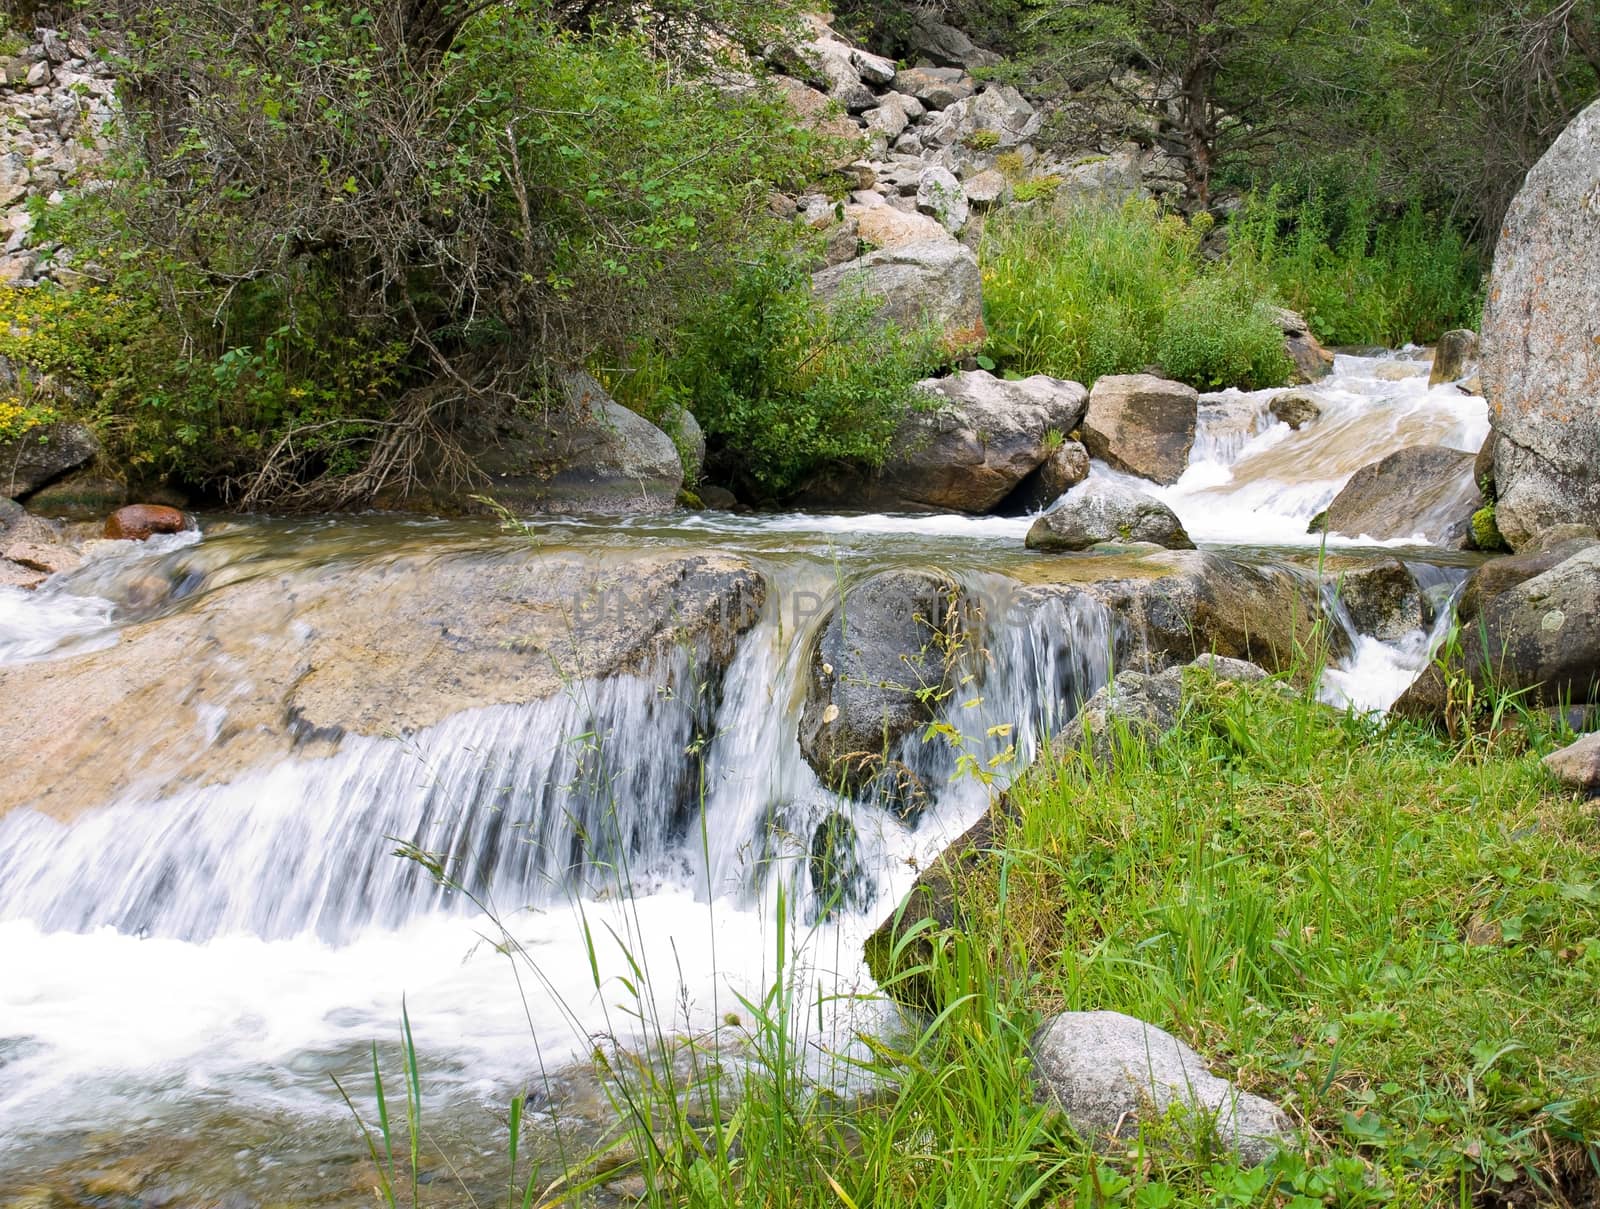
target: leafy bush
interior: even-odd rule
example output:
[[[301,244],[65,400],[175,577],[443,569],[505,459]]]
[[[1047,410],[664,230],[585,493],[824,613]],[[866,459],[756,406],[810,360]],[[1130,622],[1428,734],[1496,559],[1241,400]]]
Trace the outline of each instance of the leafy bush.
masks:
[[[881,466],[900,420],[917,401],[914,383],[937,365],[936,339],[930,334],[903,332],[878,320],[879,302],[862,296],[825,307],[813,297],[805,267],[794,257],[771,255],[747,270],[728,294],[713,299],[688,322],[674,354],[663,368],[658,399],[690,408],[708,436],[708,458],[726,479],[759,496],[780,500],[829,463]]]
[[[694,64],[667,62],[647,33],[613,26],[577,34],[556,23],[565,10],[534,0],[484,6],[219,3],[195,8],[145,0],[113,0],[104,44],[126,47],[128,145],[110,187],[53,210],[47,237],[94,251],[121,299],[135,299],[141,355],[91,385],[125,454],[246,504],[320,506],[355,503],[455,455],[452,433],[472,410],[507,407],[538,392],[552,367],[618,359],[629,344],[675,328],[683,314],[736,275],[735,257],[767,222],[765,200],[773,188],[798,182],[823,163],[826,143],[799,128],[776,96],[706,87]]]
[[[1281,329],[1266,294],[1244,274],[1215,269],[1199,277],[1180,294],[1165,317],[1156,341],[1156,359],[1170,376],[1200,387],[1234,386],[1252,391],[1284,383],[1292,372]]]
[[[1256,266],[1291,307],[1300,312],[1320,339],[1332,344],[1402,345],[1408,342],[1430,342],[1451,328],[1478,327],[1481,308],[1481,256],[1450,221],[1429,215],[1415,199],[1399,212],[1386,212],[1379,204],[1376,183],[1369,173],[1332,200],[1317,183],[1298,191],[1279,184],[1249,195],[1245,208],[1230,226],[1230,254]]]
[[[1228,385],[1263,387],[1286,382],[1290,367],[1283,353],[1281,336],[1267,314],[1271,293],[1240,266],[1226,262],[1209,266],[1199,251],[1210,220],[1187,221],[1148,202],[1134,200],[1119,210],[1085,206],[1060,213],[1000,217],[988,226],[982,251],[986,317],[991,336],[989,357],[1023,375],[1041,372],[1091,383],[1102,375],[1136,372],[1159,360],[1170,374],[1201,388]]]

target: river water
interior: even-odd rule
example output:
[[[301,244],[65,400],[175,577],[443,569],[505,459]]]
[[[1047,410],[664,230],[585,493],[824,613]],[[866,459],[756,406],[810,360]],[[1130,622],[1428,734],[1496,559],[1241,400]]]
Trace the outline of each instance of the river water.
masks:
[[[914,827],[873,806],[851,810],[862,876],[845,912],[819,921],[805,861],[814,833],[839,805],[802,760],[796,738],[808,644],[830,591],[860,573],[893,566],[942,567],[984,594],[1003,594],[1034,558],[1021,545],[1029,518],[689,514],[644,520],[538,520],[522,535],[484,524],[358,517],[208,524],[205,536],[98,549],[85,568],[28,594],[0,588],[0,664],[60,660],[117,642],[128,613],[114,589],[151,570],[195,590],[269,567],[274,573],[336,580],[397,549],[519,544],[602,553],[716,548],[749,557],[772,587],[761,619],[739,642],[708,725],[664,696],[673,668],[569,688],[540,703],[468,710],[408,738],[347,738],[332,755],[285,759],[218,782],[149,796],[134,791],[66,820],[20,808],[0,817],[0,1193],[46,1186],[94,1204],[92,1179],[148,1203],[355,1203],[369,1198],[359,1135],[329,1075],[370,1107],[369,1045],[392,1066],[403,1004],[423,1063],[430,1122],[469,1182],[491,1172],[507,1098],[524,1087],[547,1114],[606,1115],[574,1064],[611,1039],[717,1030],[730,1046],[781,969],[800,988],[800,1021],[819,1051],[847,1049],[856,1030],[891,1027],[860,959],[861,943],[927,861],[983,811],[988,790],[911,745],[905,753],[942,787]],[[1406,444],[1439,443],[1476,451],[1488,431],[1484,402],[1451,386],[1427,388],[1427,363],[1401,356],[1341,358],[1317,391],[1325,414],[1296,433],[1269,416],[1270,392],[1208,396],[1191,467],[1177,485],[1159,490],[1200,544],[1314,562],[1307,524],[1357,468]],[[991,661],[982,699],[949,718],[984,756],[998,749],[991,727],[1015,727],[1018,766],[1109,674],[1110,618],[1087,609],[1043,623],[991,621],[983,640]],[[1324,686],[1331,700],[1384,709],[1427,659],[1429,633],[1386,645],[1364,637]],[[1390,543],[1442,599],[1461,577],[1461,559]],[[706,743],[696,810],[674,818],[686,748]],[[445,886],[397,848],[450,853],[460,885]],[[622,838],[616,861],[586,863],[581,850],[606,827]],[[1335,539],[1354,554],[1374,543]]]

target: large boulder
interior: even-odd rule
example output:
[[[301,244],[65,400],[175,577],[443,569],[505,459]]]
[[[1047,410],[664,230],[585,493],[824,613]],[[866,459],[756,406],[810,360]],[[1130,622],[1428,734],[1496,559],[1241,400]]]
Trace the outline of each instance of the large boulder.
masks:
[[[463,437],[463,448],[482,478],[457,490],[416,492],[402,502],[412,507],[473,510],[472,495],[484,495],[515,512],[586,513],[655,513],[673,509],[684,482],[684,465],[674,441],[658,427],[618,403],[587,373],[579,371],[564,375],[549,406],[532,406],[475,418]]]
[[[1033,523],[1025,538],[1027,548],[1048,551],[1081,551],[1102,543],[1153,543],[1167,548],[1188,549],[1195,548],[1178,518],[1161,500],[1120,483],[1092,480],[1077,485]]]
[[[1600,523],[1600,342],[1600,205],[1600,102],[1579,114],[1530,172],[1506,215],[1498,241],[1482,326],[1482,378],[1495,436],[1496,521],[1506,540],[1517,549],[1540,530],[1561,522]]]
[[[1041,560],[1030,568],[1031,584],[1019,590],[1008,604],[1015,616],[1051,616],[1062,606],[1070,613],[1083,600],[1107,609],[1115,622],[1113,658],[1115,666],[1147,670],[1212,654],[1259,664],[1270,671],[1307,676],[1319,652],[1338,659],[1350,651],[1349,637],[1326,613],[1320,581],[1305,569],[1282,564],[1257,564],[1210,551],[1162,550],[1136,554]]]
[[[1077,1133],[1092,1144],[1102,1145],[1111,1138],[1136,1138],[1142,1125],[1153,1124],[1175,1108],[1191,1117],[1197,1134],[1213,1133],[1248,1165],[1260,1165],[1294,1142],[1293,1125],[1281,1109],[1264,1098],[1238,1090],[1230,1082],[1212,1075],[1200,1055],[1175,1037],[1133,1017],[1110,1011],[1064,1012],[1046,1021],[1032,1037],[1033,1078],[1039,1099],[1058,1104]]]
[[[1484,603],[1554,568],[1582,550],[1600,544],[1600,539],[1591,534],[1578,535],[1537,547],[1531,546],[1516,554],[1492,559],[1479,567],[1468,577],[1457,605],[1457,615],[1462,622],[1469,622],[1477,617]]]
[[[874,205],[850,204],[844,207],[845,222],[854,221],[858,238],[875,250],[894,250],[911,244],[945,241],[949,234],[937,219],[920,213],[906,211],[884,203]]]
[[[827,303],[842,297],[863,296],[881,301],[880,319],[897,324],[907,334],[931,329],[951,354],[967,352],[981,345],[984,336],[981,277],[976,255],[965,246],[949,238],[911,243],[879,251],[812,274],[813,291]]]
[[[880,573],[848,587],[824,621],[811,654],[806,698],[799,727],[801,751],[823,783],[858,793],[877,783],[893,764],[894,749],[910,731],[933,720],[953,673],[956,648],[969,623],[964,595],[954,581],[932,572],[905,570]]]
[[[973,95],[976,86],[971,76],[961,68],[945,67],[916,67],[897,72],[892,82],[894,91],[912,96],[929,109],[942,110]]]
[[[638,553],[538,554],[522,539],[443,538],[430,531],[378,558],[366,550],[335,562],[254,560],[248,577],[218,574],[207,542],[170,556],[159,567],[175,587],[152,619],[124,626],[114,646],[0,669],[0,700],[6,701],[7,723],[0,731],[0,812],[27,805],[63,819],[134,789],[152,798],[181,786],[224,782],[292,755],[326,755],[352,736],[409,736],[464,711],[548,699],[582,681],[631,674],[672,676],[680,660],[713,677],[732,658],[739,636],[759,619],[766,592],[765,578],[743,559],[719,554]],[[128,571],[140,591],[153,572],[145,566]],[[117,584],[100,583],[105,595],[123,595]]]
[[[821,505],[902,510],[942,510],[984,513],[995,508],[1050,455],[1052,444],[1079,422],[1088,396],[1081,385],[1041,375],[1015,381],[1003,380],[979,369],[920,384],[934,406],[912,410],[902,422],[891,445],[896,452],[874,477],[839,472],[819,479],[802,494],[802,502]]]
[[[1196,435],[1198,415],[1198,393],[1187,385],[1146,374],[1102,376],[1094,385],[1082,429],[1083,441],[1093,456],[1117,468],[1163,484],[1174,484],[1186,469]]]
[[[1471,516],[1481,504],[1481,493],[1472,476],[1474,454],[1442,446],[1413,446],[1395,452],[1357,471],[1329,505],[1324,523],[1327,531],[1347,536],[1386,540],[1414,537],[1428,544],[1460,549],[1471,544]]]
[[[101,451],[95,435],[85,426],[74,422],[62,421],[33,428],[15,437],[0,441],[0,498],[22,499],[92,461]]]
[[[838,140],[841,149],[831,158],[832,166],[841,169],[856,159],[862,148],[862,131],[840,106],[825,93],[798,80],[785,76],[777,76],[770,85],[778,97],[794,112],[800,126],[826,138]]]
[[[931,166],[922,173],[916,196],[918,211],[935,219],[949,232],[958,233],[966,225],[970,212],[970,206],[960,181],[947,168]]]

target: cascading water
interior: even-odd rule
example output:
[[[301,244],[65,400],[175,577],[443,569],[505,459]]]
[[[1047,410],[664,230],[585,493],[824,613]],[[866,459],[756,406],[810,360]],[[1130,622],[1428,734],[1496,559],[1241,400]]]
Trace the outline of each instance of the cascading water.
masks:
[[[838,584],[886,566],[941,566],[981,605],[982,624],[959,659],[971,679],[943,705],[943,718],[980,765],[1010,777],[1110,674],[1122,622],[1086,596],[1016,605],[1027,518],[773,516],[695,518],[540,524],[540,542],[605,553],[719,547],[750,557],[770,584],[765,610],[712,684],[682,651],[628,676],[572,681],[544,701],[470,709],[404,737],[345,737],[330,754],[301,753],[214,779],[125,794],[73,819],[16,809],[0,818],[0,1180],[73,1155],[90,1128],[184,1130],[219,1105],[318,1117],[342,1111],[326,1074],[360,1069],[365,1044],[393,1036],[403,996],[435,1088],[492,1103],[533,1070],[588,1051],[595,1033],[626,1036],[647,1010],[689,1032],[764,991],[775,974],[779,886],[799,919],[807,1005],[826,1004],[842,1037],[873,1013],[859,943],[925,864],[986,807],[989,788],[956,772],[955,754],[914,731],[893,753],[936,787],[931,807],[916,821],[833,795],[802,758],[796,736],[812,636]],[[1270,418],[1268,394],[1210,396],[1188,474],[1162,493],[1200,542],[1311,548],[1305,525],[1356,468],[1401,445],[1428,440],[1475,449],[1485,426],[1482,400],[1433,388],[1404,361],[1341,357],[1320,421],[1296,433]],[[65,659],[119,641],[131,583],[155,571],[184,587],[160,607],[181,610],[208,585],[252,575],[337,577],[401,537],[472,545],[493,533],[428,523],[339,520],[287,531],[248,525],[191,546],[114,547],[32,595],[0,588],[0,665]],[[1328,676],[1329,694],[1367,708],[1386,706],[1426,657],[1431,636],[1421,631],[1396,644],[1357,640],[1354,659]],[[843,813],[866,884],[822,922],[807,863],[816,835]],[[531,957],[542,983],[529,994],[502,951],[514,946]],[[1445,596],[1464,572],[1416,564],[1424,585]]]

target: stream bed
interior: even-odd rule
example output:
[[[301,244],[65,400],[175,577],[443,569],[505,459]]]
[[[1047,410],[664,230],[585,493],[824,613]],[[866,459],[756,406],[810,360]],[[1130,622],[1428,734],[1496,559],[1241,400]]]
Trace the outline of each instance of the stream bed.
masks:
[[[648,1033],[705,1036],[735,1054],[744,1020],[783,968],[801,989],[807,1040],[819,1052],[848,1050],[857,1032],[894,1027],[862,963],[861,944],[928,861],[984,811],[989,791],[931,754],[907,753],[936,787],[930,807],[909,822],[878,806],[849,806],[859,880],[842,911],[823,919],[806,868],[815,835],[842,806],[805,763],[796,738],[811,640],[838,586],[886,567],[940,568],[985,603],[983,699],[951,706],[947,720],[988,757],[1008,726],[1018,746],[1010,777],[1112,672],[1105,616],[1013,620],[1004,602],[1049,560],[1023,548],[1029,517],[681,514],[643,519],[531,519],[520,533],[490,522],[363,516],[290,520],[213,518],[194,536],[97,550],[84,568],[28,594],[0,588],[0,665],[62,665],[243,580],[282,584],[284,593],[389,577],[397,594],[428,583],[393,572],[443,554],[613,560],[711,550],[744,558],[765,578],[766,598],[710,689],[671,658],[601,681],[573,680],[539,701],[464,709],[402,735],[310,737],[303,753],[131,784],[81,810],[12,809],[0,823],[0,1206],[369,1204],[373,1172],[334,1077],[370,1113],[372,1044],[397,1087],[402,1008],[421,1059],[429,1131],[458,1169],[434,1171],[442,1204],[461,1186],[500,1196],[506,1102],[525,1089],[553,1165],[599,1136],[612,1111],[586,1057]],[[1356,469],[1400,447],[1431,442],[1475,451],[1488,433],[1484,402],[1450,385],[1428,388],[1425,360],[1339,356],[1319,420],[1295,432],[1269,415],[1270,392],[1205,396],[1200,437],[1183,480],[1157,491],[1203,548],[1315,570],[1329,549],[1346,559],[1402,557],[1442,605],[1475,556],[1307,535],[1306,525]],[[1364,637],[1323,682],[1328,700],[1366,710],[1386,709],[1428,658],[1431,631],[1384,644]],[[231,749],[227,704],[175,702],[149,719],[149,771],[178,745],[191,754]],[[297,618],[276,616],[254,638],[262,659],[288,658]],[[206,676],[248,684],[250,668],[198,649],[164,656],[208,662]],[[603,862],[585,854],[599,829],[621,837]],[[141,605],[142,583],[169,584],[158,605]],[[681,768],[690,750],[700,773],[686,794]],[[450,886],[428,867],[433,854],[447,854]]]

